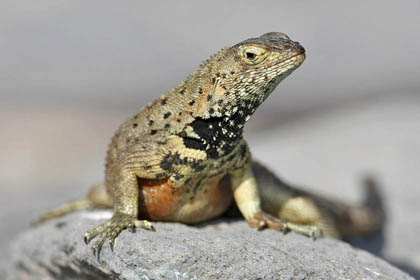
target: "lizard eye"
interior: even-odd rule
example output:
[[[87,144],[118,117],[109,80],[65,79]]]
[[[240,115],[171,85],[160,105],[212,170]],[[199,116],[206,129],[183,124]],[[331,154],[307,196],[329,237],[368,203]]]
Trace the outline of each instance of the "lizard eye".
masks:
[[[240,51],[243,58],[246,63],[251,64],[257,64],[261,62],[266,58],[267,54],[266,50],[260,47],[250,45],[252,46],[242,47]]]
[[[250,52],[246,52],[245,54],[247,59],[251,61],[255,60],[255,59],[257,55],[254,53]]]

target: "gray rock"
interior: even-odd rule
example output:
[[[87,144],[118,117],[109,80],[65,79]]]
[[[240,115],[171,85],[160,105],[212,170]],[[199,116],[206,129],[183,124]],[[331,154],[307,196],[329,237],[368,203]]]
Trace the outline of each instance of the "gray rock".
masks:
[[[7,279],[414,279],[386,262],[364,251],[354,248],[343,242],[327,239],[312,240],[306,237],[291,233],[285,235],[272,230],[257,231],[251,228],[243,221],[220,220],[196,227],[173,223],[155,223],[156,233],[138,229],[135,233],[125,231],[118,237],[113,253],[106,244],[101,253],[99,262],[93,255],[90,249],[83,243],[82,238],[85,232],[103,221],[111,212],[94,211],[75,213],[28,230],[17,237],[11,244],[9,259],[2,262],[2,275]]]

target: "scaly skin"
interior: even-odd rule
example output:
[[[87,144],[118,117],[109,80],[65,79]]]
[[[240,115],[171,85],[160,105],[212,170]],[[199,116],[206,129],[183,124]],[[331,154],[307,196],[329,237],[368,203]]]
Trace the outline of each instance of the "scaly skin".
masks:
[[[97,186],[89,193],[86,199],[68,204],[46,214],[41,220],[46,220],[77,209],[100,206],[113,207],[114,215],[110,220],[86,233],[84,242],[89,243],[95,236],[99,236],[93,247],[95,256],[108,239],[112,248],[116,237],[123,229],[138,227],[153,230],[153,225],[147,220],[196,223],[208,220],[221,215],[227,211],[233,200],[242,215],[252,227],[261,228],[267,227],[282,231],[290,230],[314,237],[320,235],[323,230],[328,236],[339,237],[340,233],[333,215],[326,211],[322,199],[314,199],[309,195],[292,191],[282,183],[276,182],[273,175],[252,161],[248,146],[242,135],[244,124],[280,82],[301,65],[305,58],[305,49],[283,33],[271,32],[256,38],[249,39],[231,47],[223,49],[201,64],[198,69],[177,87],[147,106],[131,119],[121,125],[112,139],[106,159],[105,188]],[[271,180],[266,186],[257,184],[258,180]]]

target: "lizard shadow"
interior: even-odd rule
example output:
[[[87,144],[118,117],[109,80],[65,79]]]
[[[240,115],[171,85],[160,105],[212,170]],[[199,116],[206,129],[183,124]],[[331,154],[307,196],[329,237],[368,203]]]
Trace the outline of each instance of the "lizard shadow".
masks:
[[[384,230],[383,228],[374,234],[368,236],[362,237],[357,237],[347,238],[342,241],[344,241],[350,244],[355,247],[362,249],[371,253],[375,255],[379,256],[383,258],[383,250],[385,246],[386,239],[385,237]]]
[[[343,241],[347,242],[353,246],[362,249],[371,253],[383,259],[398,268],[407,273],[416,279],[420,279],[420,270],[419,268],[404,262],[390,258],[390,257],[385,255],[383,251],[386,243],[386,240],[384,228],[383,226],[378,232],[372,235],[365,237],[346,239]]]
[[[383,259],[398,268],[412,276],[416,279],[420,279],[420,268],[409,264],[402,261],[393,259],[388,256],[384,254],[384,250],[386,242],[385,227],[386,229],[386,223],[385,221],[377,232],[368,236],[351,238],[342,240],[348,243],[355,247],[362,249],[371,253]],[[385,212],[382,213],[384,220],[386,220]]]
[[[411,276],[415,278],[413,279],[420,279],[420,270],[419,268],[409,264],[402,262],[394,260],[387,259],[385,260],[397,267]]]

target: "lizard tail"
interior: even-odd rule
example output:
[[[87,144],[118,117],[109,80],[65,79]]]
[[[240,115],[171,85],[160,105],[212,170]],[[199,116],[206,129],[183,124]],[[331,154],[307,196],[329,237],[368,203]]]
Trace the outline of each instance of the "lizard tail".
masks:
[[[93,186],[88,193],[85,198],[80,199],[69,202],[50,210],[45,213],[31,224],[35,226],[52,219],[60,217],[67,214],[78,210],[82,210],[92,208],[112,208],[112,201],[108,194],[104,185],[102,184],[98,184]]]
[[[77,200],[66,203],[60,206],[50,210],[45,213],[39,218],[31,223],[33,227],[34,226],[38,225],[52,219],[57,218],[74,211],[85,209],[92,207],[92,202],[86,199],[79,199],[81,200]]]
[[[385,214],[382,196],[379,191],[377,182],[370,176],[363,179],[363,184],[365,192],[365,198],[361,205],[351,205],[340,201],[336,201],[291,185],[280,179],[272,172],[264,166],[257,162],[253,162],[252,167],[259,189],[261,200],[263,210],[277,217],[287,219],[292,222],[316,226],[320,227],[325,236],[336,238],[344,238],[369,235],[381,230],[385,222]]]
[[[386,222],[386,218],[383,199],[382,195],[379,190],[378,183],[372,176],[366,176],[363,180],[363,186],[365,194],[365,198],[360,206],[347,206],[340,216],[336,221],[338,227],[343,237],[364,236],[375,233],[381,230]]]

